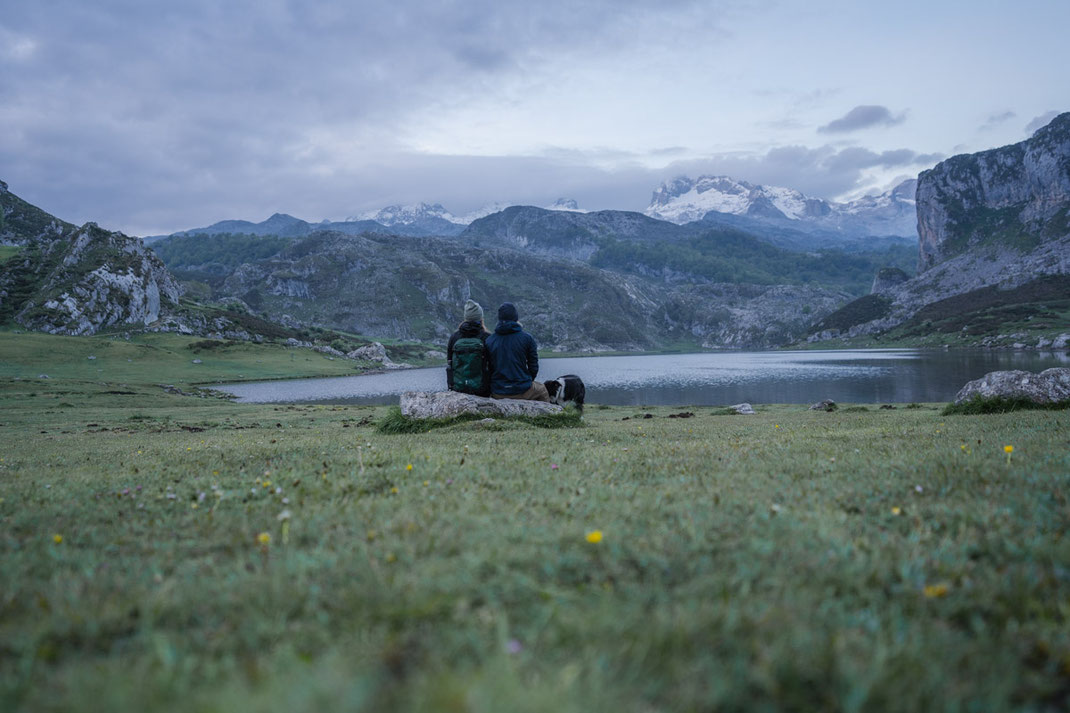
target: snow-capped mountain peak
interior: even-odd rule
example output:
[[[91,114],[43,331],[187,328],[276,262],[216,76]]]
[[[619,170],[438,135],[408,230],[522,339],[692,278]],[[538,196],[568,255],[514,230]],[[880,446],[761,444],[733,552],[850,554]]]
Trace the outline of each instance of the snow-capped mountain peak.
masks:
[[[914,213],[914,192],[917,180],[912,179],[902,182],[891,190],[878,196],[867,196],[850,202],[840,203],[809,197],[797,190],[783,187],[758,185],[726,176],[705,176],[694,179],[683,176],[665,182],[653,192],[651,203],[644,212],[651,217],[680,224],[701,220],[710,212],[795,224],[813,224],[836,230],[869,231],[875,235],[916,235],[916,219]]]
[[[386,226],[401,225],[411,225],[418,222],[434,218],[445,220],[454,223],[461,223],[462,221],[453,216],[445,207],[438,203],[432,204],[421,202],[416,204],[406,205],[391,205],[378,210],[368,211],[353,217],[348,217],[347,221],[373,220]]]
[[[757,185],[725,176],[703,176],[693,179],[683,176],[664,183],[653,193],[650,205],[645,212],[649,216],[680,224],[700,219],[710,211],[739,215],[786,218],[792,220],[799,220],[828,213],[828,203],[820,199],[809,198],[797,190],[782,187]]]

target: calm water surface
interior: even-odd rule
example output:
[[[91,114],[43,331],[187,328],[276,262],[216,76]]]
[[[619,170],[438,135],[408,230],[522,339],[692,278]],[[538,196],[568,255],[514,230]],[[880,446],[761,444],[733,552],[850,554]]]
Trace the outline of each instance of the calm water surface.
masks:
[[[826,398],[848,403],[921,402],[950,401],[965,383],[993,370],[1018,369],[1033,371],[1070,364],[1066,353],[983,350],[894,350],[858,350],[713,353],[542,359],[540,363],[540,379],[551,379],[564,374],[578,374],[587,386],[587,402],[614,405],[718,405],[738,403],[812,403]],[[236,395],[243,402],[308,402],[338,404],[395,404],[400,393],[411,390],[433,391],[446,389],[444,366],[361,376],[219,385],[215,387]]]

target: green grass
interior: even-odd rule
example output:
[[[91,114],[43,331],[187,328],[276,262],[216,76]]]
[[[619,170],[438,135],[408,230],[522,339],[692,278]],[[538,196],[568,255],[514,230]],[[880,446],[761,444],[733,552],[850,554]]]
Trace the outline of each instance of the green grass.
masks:
[[[18,254],[21,250],[21,246],[5,245],[0,245],[0,263]]]
[[[182,373],[125,372],[126,342],[103,349],[87,338],[104,370],[89,375],[74,342],[50,341],[31,370],[53,375],[47,381],[0,373],[0,711],[228,711],[363,710],[508,711],[795,710],[1061,710],[1070,702],[1070,437],[1070,410],[945,417],[930,404],[916,409],[814,412],[803,406],[762,405],[755,416],[722,415],[719,409],[688,407],[694,418],[667,418],[682,409],[588,406],[581,427],[551,430],[513,422],[494,430],[462,422],[411,435],[378,433],[385,407],[265,406],[167,394],[152,384],[196,379],[183,347],[156,343],[162,368]],[[8,371],[13,357],[8,334],[0,334],[0,361]],[[245,371],[276,369],[267,359]]]
[[[1025,398],[991,397],[985,398],[975,394],[973,398],[958,404],[950,404],[941,411],[945,415],[976,415],[1000,413],[1007,413],[1024,410],[1061,410],[1070,409],[1070,401],[1065,401],[1050,403],[1038,403]]]

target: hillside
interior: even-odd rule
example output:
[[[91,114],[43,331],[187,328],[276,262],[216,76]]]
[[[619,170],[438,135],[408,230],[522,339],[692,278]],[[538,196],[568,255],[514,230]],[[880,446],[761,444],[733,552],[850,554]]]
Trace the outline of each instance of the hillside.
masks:
[[[6,183],[0,180],[0,245],[23,245],[47,234],[55,235],[73,230],[76,227],[51,215],[37,207],[26,202],[10,191]]]
[[[548,347],[569,350],[652,349],[681,344],[708,347],[769,346],[799,333],[802,326],[830,311],[845,299],[844,293],[807,286],[717,284],[669,286],[635,275],[629,275],[513,249],[469,246],[441,239],[320,232],[291,244],[272,257],[243,264],[221,282],[216,295],[240,298],[252,309],[286,323],[316,324],[358,333],[393,337],[443,340],[458,323],[460,306],[471,296],[490,310],[509,299],[521,307],[521,321]]]
[[[954,338],[944,331],[944,343],[1035,346],[1052,343],[1050,318],[1043,318],[1030,325],[1021,323],[1022,314],[1057,315],[1049,306],[1070,297],[1070,289],[1065,282],[1048,278],[1070,274],[1070,113],[1064,113],[1023,142],[983,152],[952,157],[920,175],[917,194],[920,237],[918,276],[884,290],[879,300],[870,299],[865,309],[851,303],[816,326],[811,341],[888,336],[891,340],[941,332],[949,323],[958,325]],[[956,321],[944,322],[948,304],[961,313]],[[1011,312],[1002,309],[1014,305]]]

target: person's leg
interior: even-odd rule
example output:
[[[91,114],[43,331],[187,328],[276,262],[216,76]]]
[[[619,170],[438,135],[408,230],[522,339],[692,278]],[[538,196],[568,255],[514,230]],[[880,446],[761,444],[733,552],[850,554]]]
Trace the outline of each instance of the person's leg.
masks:
[[[498,399],[531,400],[552,403],[548,391],[543,383],[533,381],[532,386],[526,391],[520,394],[509,395],[491,394],[491,398]]]
[[[533,381],[532,387],[525,393],[524,397],[528,400],[540,401],[550,403],[551,401],[548,391],[542,382]]]

